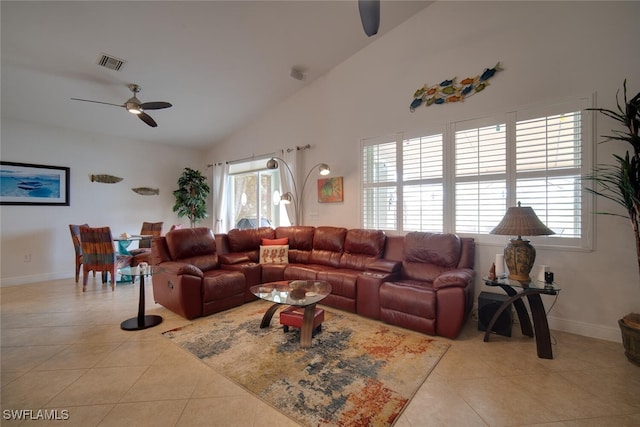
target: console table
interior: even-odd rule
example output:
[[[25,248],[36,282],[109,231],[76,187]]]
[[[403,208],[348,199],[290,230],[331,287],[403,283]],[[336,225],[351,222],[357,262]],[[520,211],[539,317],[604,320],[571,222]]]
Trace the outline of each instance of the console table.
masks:
[[[160,267],[153,266],[139,267],[126,267],[118,270],[120,274],[133,277],[138,276],[140,277],[140,285],[137,317],[126,320],[121,323],[121,329],[125,330],[134,331],[146,329],[160,324],[163,320],[161,316],[157,315],[145,315],[145,277],[149,277],[165,270]]]
[[[539,358],[553,359],[550,335],[546,313],[540,295],[557,295],[560,289],[556,284],[549,284],[535,280],[533,280],[529,283],[524,283],[506,278],[497,278],[492,280],[485,277],[483,280],[487,286],[500,287],[511,297],[505,301],[494,314],[485,332],[484,341],[488,342],[491,331],[498,318],[503,311],[513,304],[517,313],[523,335],[536,338],[537,354]],[[531,316],[533,320],[533,330],[531,323],[526,307],[522,299],[526,297],[531,311]]]

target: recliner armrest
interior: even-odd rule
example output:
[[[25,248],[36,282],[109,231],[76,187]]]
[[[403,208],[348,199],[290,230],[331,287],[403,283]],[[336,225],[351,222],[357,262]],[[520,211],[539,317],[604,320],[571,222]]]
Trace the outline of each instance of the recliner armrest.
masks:
[[[168,274],[183,275],[190,275],[202,278],[205,274],[199,268],[191,264],[180,262],[171,261],[169,262],[160,263],[159,267],[165,270]]]
[[[434,290],[452,287],[465,287],[472,282],[475,276],[474,270],[465,268],[461,269],[450,270],[445,272],[440,275],[434,280],[433,285]]]
[[[237,253],[230,253],[228,254],[218,254],[218,257],[221,263],[231,265],[252,262],[246,255]]]
[[[399,271],[401,264],[400,262],[392,261],[384,259],[377,259],[366,265],[366,270],[371,272],[375,272],[392,273]]]

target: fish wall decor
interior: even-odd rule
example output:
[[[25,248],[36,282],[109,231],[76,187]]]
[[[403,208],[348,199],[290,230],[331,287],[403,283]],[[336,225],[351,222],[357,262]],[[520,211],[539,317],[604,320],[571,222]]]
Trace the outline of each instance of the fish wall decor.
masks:
[[[413,100],[410,105],[410,111],[414,112],[416,108],[423,104],[426,106],[437,105],[454,102],[462,102],[466,98],[485,89],[489,84],[488,80],[493,77],[496,73],[503,70],[499,62],[492,68],[487,68],[480,74],[472,77],[468,77],[458,82],[455,77],[449,80],[445,80],[438,84],[430,86],[426,84],[414,92],[413,96]]]
[[[132,188],[132,192],[133,191],[138,194],[146,196],[154,195],[158,195],[159,193],[159,189],[155,188],[143,187],[139,187],[135,188]]]
[[[91,174],[90,177],[90,182],[105,183],[111,184],[113,183],[117,183],[123,180],[123,178],[117,177],[112,175],[102,174]]]

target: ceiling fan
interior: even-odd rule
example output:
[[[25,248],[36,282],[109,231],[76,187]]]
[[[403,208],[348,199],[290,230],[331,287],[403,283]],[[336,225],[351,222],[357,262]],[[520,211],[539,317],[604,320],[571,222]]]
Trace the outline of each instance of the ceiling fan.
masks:
[[[380,18],[380,0],[358,0],[358,4],[361,21],[366,35],[370,37],[378,33]]]
[[[105,102],[75,98],[70,98],[73,100],[96,103],[121,107],[125,108],[129,112],[138,116],[143,122],[152,127],[157,127],[157,123],[149,115],[144,112],[146,110],[157,110],[172,107],[172,104],[167,102],[147,102],[143,103],[137,98],[136,94],[140,92],[141,88],[138,84],[127,84],[128,87],[134,95],[130,98],[122,105]]]

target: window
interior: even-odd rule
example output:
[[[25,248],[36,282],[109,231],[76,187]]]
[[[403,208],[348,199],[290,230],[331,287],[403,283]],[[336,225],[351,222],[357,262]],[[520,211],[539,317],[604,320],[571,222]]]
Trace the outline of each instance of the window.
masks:
[[[267,159],[255,159],[248,161],[230,163],[229,168],[229,208],[232,224],[231,228],[255,228],[265,226],[275,227],[281,224],[282,213],[279,203],[280,185],[279,171],[267,169],[266,165]]]
[[[580,177],[589,172],[592,147],[589,116],[582,112],[592,104],[587,97],[564,103],[513,112],[497,116],[448,124],[441,129],[422,132],[417,135],[398,135],[362,140],[362,222],[364,227],[406,232],[413,231],[451,232],[477,236],[479,241],[498,242],[489,233],[500,222],[507,208],[521,202],[523,206],[531,206],[539,217],[556,235],[544,238],[544,244],[590,248],[590,196],[585,198]]]

